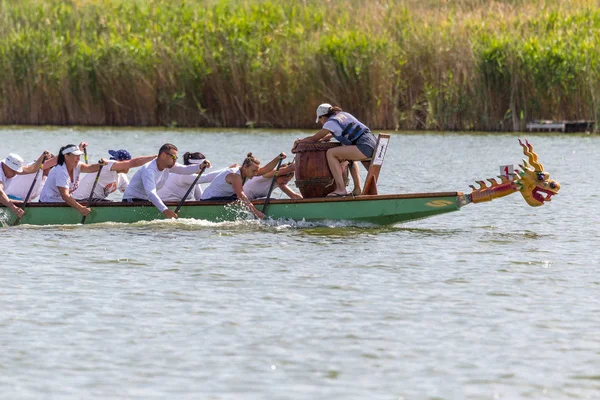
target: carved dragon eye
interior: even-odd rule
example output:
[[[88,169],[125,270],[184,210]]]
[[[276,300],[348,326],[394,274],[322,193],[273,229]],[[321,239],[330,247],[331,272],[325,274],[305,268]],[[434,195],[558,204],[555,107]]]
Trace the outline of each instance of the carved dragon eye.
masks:
[[[543,172],[539,172],[538,174],[537,172],[537,179],[540,181],[544,181],[545,179],[545,174]]]
[[[557,185],[555,184],[557,183],[551,182],[549,186],[551,187],[549,188],[556,189]]]

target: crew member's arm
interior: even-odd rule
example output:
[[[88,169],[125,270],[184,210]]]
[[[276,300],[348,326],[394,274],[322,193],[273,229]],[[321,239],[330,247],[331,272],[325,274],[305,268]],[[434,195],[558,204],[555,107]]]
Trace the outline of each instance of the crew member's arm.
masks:
[[[257,172],[257,176],[261,176],[273,170],[277,165],[280,159],[282,160],[286,158],[286,154],[282,152],[276,157],[271,161],[263,167],[261,167]]]
[[[219,169],[221,170],[216,170],[208,172],[205,170],[202,175],[199,179],[198,182],[199,184],[204,183],[209,183],[213,181],[215,177],[225,170],[226,169]]]
[[[206,160],[201,164],[193,164],[185,166],[180,164],[176,164],[170,168],[170,172],[183,175],[189,175],[193,174],[198,173],[203,165],[206,168],[210,168],[211,164],[210,161]]]
[[[58,156],[52,156],[51,154],[51,158],[45,161],[43,165],[43,170],[47,170],[57,165]]]
[[[44,151],[36,161],[36,162],[30,165],[22,167],[23,171],[18,174],[29,174],[37,172],[40,168],[45,159],[49,157],[50,156],[50,152],[46,151]]]
[[[84,216],[87,216],[91,211],[91,209],[82,205],[75,200],[69,193],[69,189],[68,188],[60,187],[61,186],[57,187],[57,188],[63,200],[70,206],[74,208],[80,213]]]
[[[152,155],[150,156],[143,156],[132,158],[131,160],[119,161],[115,161],[111,167],[111,171],[120,172],[125,172],[129,169],[139,167],[151,161],[157,157],[157,155]]]
[[[143,169],[141,179],[142,179],[142,183],[148,199],[166,218],[178,218],[177,214],[172,210],[167,207],[160,198],[157,193],[156,184],[154,174],[150,169]]]
[[[295,168],[294,164],[286,166],[280,168],[277,174],[279,176],[286,175],[290,174],[294,172]],[[262,175],[265,178],[273,178],[276,172],[275,170],[272,170]]]
[[[227,182],[230,183],[238,198],[240,200],[245,204],[256,217],[260,219],[264,219],[265,215],[254,206],[244,193],[243,189],[242,180],[241,176],[234,174],[229,174],[226,179]]]
[[[330,131],[326,129],[322,129],[312,136],[307,137],[302,139],[299,139],[295,142],[317,142],[323,140],[327,141],[332,137],[327,135],[331,135]]]
[[[288,184],[282,184],[277,186],[279,187],[279,188],[292,199],[300,199],[304,198],[299,194],[290,189],[287,185]]]
[[[1,181],[0,184],[0,203],[7,207],[10,210],[19,218],[22,218],[24,214],[24,210],[18,207],[9,199],[4,190],[4,185]]]
[[[80,168],[81,172],[86,173],[91,173],[98,172],[100,166],[104,166],[108,163],[106,159],[102,159],[96,164],[86,164],[82,163],[80,164]]]
[[[333,134],[330,133],[328,134],[319,140],[322,142],[328,142],[333,138]]]

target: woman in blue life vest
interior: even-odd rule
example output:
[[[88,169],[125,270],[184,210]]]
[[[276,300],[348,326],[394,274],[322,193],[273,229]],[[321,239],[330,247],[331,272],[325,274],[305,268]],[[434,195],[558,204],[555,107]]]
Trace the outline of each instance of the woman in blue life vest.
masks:
[[[344,112],[340,107],[325,103],[318,106],[316,113],[316,122],[324,125],[315,135],[299,140],[303,142],[310,142],[329,141],[332,137],[338,140],[343,146],[328,149],[326,155],[329,168],[333,176],[335,184],[335,190],[327,196],[347,196],[347,192],[343,181],[341,162],[346,161],[363,161],[372,157],[376,144],[376,139],[368,127],[348,112]],[[353,163],[351,170],[354,183],[353,194],[358,195],[361,191],[361,182],[357,163]]]

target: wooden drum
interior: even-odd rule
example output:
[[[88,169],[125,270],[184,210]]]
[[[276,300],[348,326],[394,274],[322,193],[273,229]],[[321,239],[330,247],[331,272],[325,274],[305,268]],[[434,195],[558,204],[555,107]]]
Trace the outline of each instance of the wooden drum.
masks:
[[[335,190],[335,185],[333,181],[333,177],[329,169],[326,157],[327,150],[342,145],[337,142],[321,142],[313,143],[301,142],[296,144],[292,150],[292,153],[296,154],[295,171],[295,182],[301,193],[304,198],[313,198],[324,197]],[[343,163],[343,177],[347,185],[348,174],[347,163]]]

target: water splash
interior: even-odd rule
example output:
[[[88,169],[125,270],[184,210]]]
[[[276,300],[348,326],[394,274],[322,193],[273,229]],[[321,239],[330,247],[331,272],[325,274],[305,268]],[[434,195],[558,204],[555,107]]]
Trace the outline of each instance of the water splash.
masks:
[[[14,228],[15,229],[57,230],[86,229],[105,229],[109,230],[130,228],[139,229],[162,230],[188,230],[221,229],[268,230],[283,231],[287,230],[302,229],[327,228],[333,229],[348,228],[375,228],[379,226],[373,224],[359,221],[348,221],[332,220],[310,221],[302,220],[298,221],[289,219],[277,219],[267,218],[264,220],[257,219],[251,214],[244,212],[238,218],[233,221],[227,221],[217,222],[205,220],[188,218],[184,218],[165,220],[166,219],[134,222],[136,223],[109,222],[81,225],[82,224],[59,225],[45,225],[41,226],[24,224]]]

